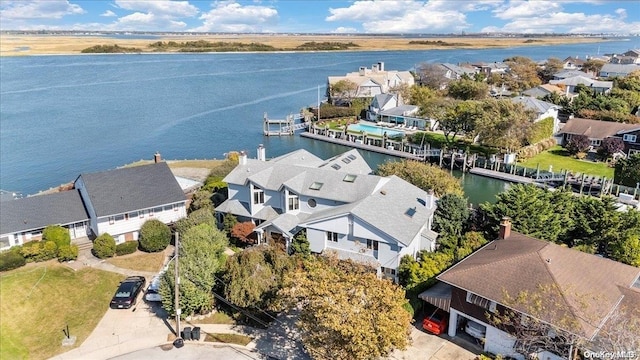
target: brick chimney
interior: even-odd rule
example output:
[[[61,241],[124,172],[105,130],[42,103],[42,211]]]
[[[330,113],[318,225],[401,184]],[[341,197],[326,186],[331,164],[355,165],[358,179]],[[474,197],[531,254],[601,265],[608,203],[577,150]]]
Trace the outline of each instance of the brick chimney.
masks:
[[[511,222],[509,217],[503,217],[500,223],[500,227],[499,232],[498,239],[501,240],[507,239],[510,235],[511,229]]]
[[[161,154],[158,152],[157,151],[154,155],[154,163],[158,163],[162,161]]]

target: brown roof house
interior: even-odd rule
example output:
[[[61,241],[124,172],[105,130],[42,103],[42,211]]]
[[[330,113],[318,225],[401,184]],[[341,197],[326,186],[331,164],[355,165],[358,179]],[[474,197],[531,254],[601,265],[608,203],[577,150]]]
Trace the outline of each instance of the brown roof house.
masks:
[[[593,150],[597,149],[605,138],[612,137],[622,137],[625,144],[625,153],[630,154],[636,153],[629,150],[635,149],[640,140],[637,136],[633,138],[634,132],[640,132],[640,124],[630,124],[579,118],[573,118],[568,120],[559,133],[563,136],[562,143],[563,145],[569,142],[574,135],[585,135],[590,139]]]
[[[579,350],[584,354],[588,351],[624,351],[628,354],[637,349],[624,347],[638,345],[623,340],[617,349],[607,337],[612,334],[611,329],[630,331],[631,340],[637,335],[638,328],[630,329],[624,321],[634,320],[636,325],[640,324],[640,269],[638,268],[534,238],[512,231],[509,219],[505,218],[501,223],[499,237],[438,276],[440,282],[451,286],[450,312],[448,334],[453,337],[464,333],[468,323],[473,323],[475,329],[484,329],[484,351],[520,359],[534,354],[540,359],[565,359]],[[512,322],[496,322],[495,317],[504,318],[501,314],[511,314]],[[559,341],[560,337],[566,338],[571,337],[580,341]],[[526,326],[534,323],[546,326],[537,328]]]

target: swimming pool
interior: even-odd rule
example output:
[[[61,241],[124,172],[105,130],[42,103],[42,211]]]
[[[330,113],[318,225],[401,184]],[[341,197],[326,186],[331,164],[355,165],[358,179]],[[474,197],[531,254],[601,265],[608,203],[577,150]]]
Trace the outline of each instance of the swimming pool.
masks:
[[[348,130],[354,131],[365,132],[373,135],[382,136],[386,132],[389,137],[401,136],[404,135],[404,132],[388,128],[370,125],[364,124],[353,124],[348,126]]]

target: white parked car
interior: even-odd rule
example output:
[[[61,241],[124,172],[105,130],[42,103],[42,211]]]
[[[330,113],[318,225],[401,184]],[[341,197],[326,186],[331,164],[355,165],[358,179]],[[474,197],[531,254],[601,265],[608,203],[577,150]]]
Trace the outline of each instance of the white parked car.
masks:
[[[465,326],[464,331],[471,336],[477,339],[481,340],[485,338],[486,331],[486,327],[476,322],[469,320],[468,320]]]
[[[149,302],[161,302],[162,300],[161,296],[159,293],[160,284],[161,278],[163,274],[161,273],[152,278],[146,292],[145,296],[145,300]]]

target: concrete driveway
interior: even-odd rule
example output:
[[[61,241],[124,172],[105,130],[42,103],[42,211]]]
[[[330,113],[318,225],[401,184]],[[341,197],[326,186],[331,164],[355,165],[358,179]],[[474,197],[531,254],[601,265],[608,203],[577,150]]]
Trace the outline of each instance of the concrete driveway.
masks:
[[[430,334],[424,331],[417,326],[413,326],[411,332],[412,344],[404,351],[395,350],[389,357],[390,360],[413,360],[417,359],[432,360],[448,360],[452,359],[461,360],[474,360],[483,350],[458,339],[452,339],[446,335],[439,336]]]
[[[142,359],[165,360],[208,360],[213,359],[236,360],[251,360],[264,359],[266,358],[256,352],[238,347],[222,345],[203,345],[188,343],[183,347],[178,349],[171,346],[160,346],[137,351],[111,358],[113,360],[135,360]]]
[[[77,348],[52,358],[61,360],[76,359],[107,359],[117,355],[129,353],[133,351],[154,347],[166,343],[168,336],[172,331],[171,327],[164,320],[164,313],[159,304],[151,305],[143,301],[142,292],[139,296],[137,305],[129,309],[109,309],[88,338]]]

